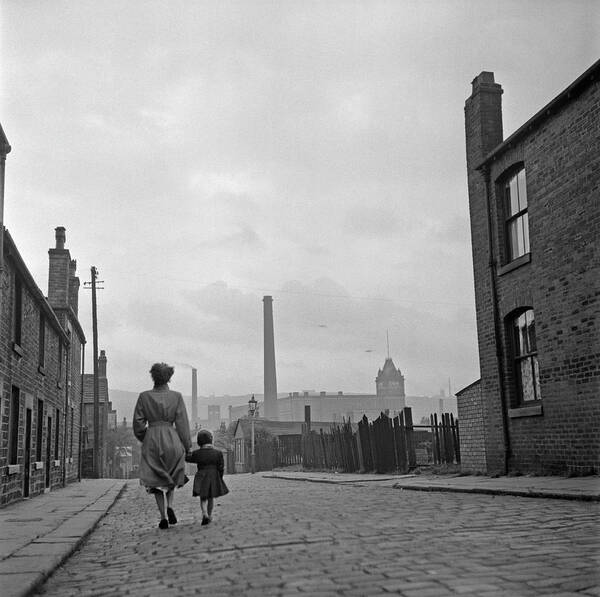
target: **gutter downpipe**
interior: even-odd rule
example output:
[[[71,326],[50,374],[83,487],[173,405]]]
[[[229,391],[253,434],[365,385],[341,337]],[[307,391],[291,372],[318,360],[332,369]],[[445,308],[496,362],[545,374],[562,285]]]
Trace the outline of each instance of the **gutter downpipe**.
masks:
[[[498,305],[498,296],[496,283],[497,269],[497,262],[494,250],[491,201],[491,190],[490,171],[487,164],[482,167],[485,181],[486,207],[487,211],[489,251],[489,268],[492,297],[494,325],[494,338],[497,368],[499,379],[500,400],[501,404],[503,436],[504,444],[504,475],[507,475],[509,471],[509,462],[511,455],[510,435],[508,423],[504,368],[504,353],[501,341],[501,320]]]
[[[81,363],[80,386],[80,411],[79,430],[78,453],[78,482],[81,482],[82,474],[82,451],[83,429],[84,392],[84,381],[85,359],[85,344],[81,343]]]

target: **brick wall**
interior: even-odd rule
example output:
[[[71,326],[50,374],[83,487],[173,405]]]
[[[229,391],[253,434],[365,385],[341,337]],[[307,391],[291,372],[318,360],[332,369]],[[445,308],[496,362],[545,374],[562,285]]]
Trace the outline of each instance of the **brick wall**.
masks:
[[[600,87],[597,81],[573,94],[542,121],[533,124],[527,132],[502,149],[489,164],[492,227],[494,248],[498,261],[497,289],[502,380],[506,391],[511,470],[538,473],[587,473],[600,471],[600,337],[597,326],[600,313],[600,257],[597,240],[600,233]],[[494,350],[494,332],[492,302],[483,288],[489,287],[489,269],[484,266],[487,249],[483,231],[488,226],[482,205],[484,200],[483,173],[469,170],[469,185],[482,383],[482,392],[488,454],[488,471],[496,468],[489,454],[502,448],[499,436],[487,435],[488,429],[502,426],[501,414],[488,404],[499,404],[498,367]],[[519,408],[507,321],[513,312],[524,307],[534,308],[542,400],[540,413],[525,417]],[[496,183],[506,171],[521,161],[526,169],[531,257],[529,262],[509,271],[501,269],[505,262],[500,187]]]
[[[65,334],[69,327],[61,314],[55,315],[27,270],[9,234],[5,231],[5,252],[4,269],[0,278],[0,390],[0,506],[22,498],[25,492],[25,447],[27,410],[31,409],[30,464],[29,495],[33,496],[78,478],[79,418],[81,384],[79,370],[81,363],[81,339],[77,333]],[[13,386],[19,389],[19,417],[16,466],[9,467],[9,424],[11,413],[11,398]],[[22,335],[18,350],[13,347],[15,275],[22,280]],[[45,319],[44,366],[40,367],[40,316]],[[40,452],[42,460],[38,460],[38,427],[41,423],[42,428]],[[73,461],[70,454],[72,432],[74,436]],[[67,354],[69,350],[71,368],[67,376]],[[56,436],[58,428],[58,458],[56,458]],[[51,434],[47,433],[49,416],[51,420]],[[38,405],[40,399],[44,405],[41,413]],[[59,341],[63,347],[59,350]]]
[[[459,422],[461,465],[461,470],[468,473],[483,473],[487,471],[484,424],[481,388],[481,383],[478,381],[457,393],[457,405]]]

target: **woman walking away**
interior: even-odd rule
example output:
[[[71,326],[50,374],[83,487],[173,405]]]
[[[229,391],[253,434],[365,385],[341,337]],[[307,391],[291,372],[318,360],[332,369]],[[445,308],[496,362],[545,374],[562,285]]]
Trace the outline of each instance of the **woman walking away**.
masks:
[[[150,371],[155,387],[140,394],[135,407],[133,418],[133,430],[137,439],[142,442],[141,459],[139,469],[140,483],[145,486],[148,493],[154,494],[160,514],[159,529],[167,529],[170,524],[177,524],[177,519],[173,510],[174,488],[183,486],[188,480],[185,474],[185,453],[191,449],[189,424],[185,405],[181,393],[169,389],[168,384],[174,372],[174,368],[164,363],[157,363],[152,366]]]
[[[222,452],[214,448],[212,444],[213,438],[211,432],[207,430],[200,430],[197,435],[197,442],[200,448],[186,455],[185,460],[197,464],[197,472],[194,479],[193,496],[199,496],[202,513],[202,526],[211,523],[214,503],[214,498],[227,494],[229,490],[223,480],[224,468],[224,460]]]

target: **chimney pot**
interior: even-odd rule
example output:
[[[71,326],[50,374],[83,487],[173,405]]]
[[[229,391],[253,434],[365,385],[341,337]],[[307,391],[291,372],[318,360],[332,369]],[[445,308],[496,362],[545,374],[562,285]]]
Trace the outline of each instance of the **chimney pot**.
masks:
[[[55,228],[56,249],[64,249],[65,247],[66,236],[66,232],[64,227],[60,226]]]

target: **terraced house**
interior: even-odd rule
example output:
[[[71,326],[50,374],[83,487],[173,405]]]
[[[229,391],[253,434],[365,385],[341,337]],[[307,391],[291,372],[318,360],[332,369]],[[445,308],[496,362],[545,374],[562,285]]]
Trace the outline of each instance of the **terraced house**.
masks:
[[[600,337],[598,326],[600,311],[600,60],[507,138],[503,139],[501,99],[503,91],[491,72],[483,72],[472,81],[472,93],[465,106],[467,165],[478,338],[481,379],[457,394],[461,427],[461,456],[463,469],[493,473],[522,472],[566,474],[598,473],[600,469]]]
[[[49,279],[48,298],[37,286],[8,230],[2,226],[0,264],[0,505],[60,487],[79,478],[81,414],[81,372],[85,337],[77,316],[79,283],[76,273],[76,264],[65,247],[65,229],[60,227],[55,230],[56,245],[49,250]],[[10,148],[1,129],[0,143],[6,156]]]

